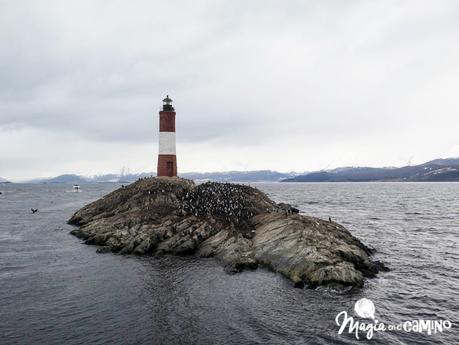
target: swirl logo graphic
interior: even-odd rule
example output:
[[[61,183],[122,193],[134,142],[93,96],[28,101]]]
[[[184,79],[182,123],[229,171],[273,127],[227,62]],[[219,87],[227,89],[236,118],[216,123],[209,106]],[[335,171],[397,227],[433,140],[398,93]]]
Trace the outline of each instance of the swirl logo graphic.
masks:
[[[375,307],[373,303],[370,299],[364,298],[358,300],[355,304],[354,309],[357,315],[362,318],[373,319],[374,321],[375,317]]]

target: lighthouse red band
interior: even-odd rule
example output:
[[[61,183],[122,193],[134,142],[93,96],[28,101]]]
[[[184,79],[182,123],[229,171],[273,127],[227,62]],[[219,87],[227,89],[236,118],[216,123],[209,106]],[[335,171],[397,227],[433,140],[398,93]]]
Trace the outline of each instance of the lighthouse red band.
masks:
[[[176,144],[175,133],[175,117],[176,115],[175,110],[172,105],[172,100],[167,96],[163,101],[163,105],[162,109],[159,113],[159,149],[157,171],[157,176],[169,176],[167,177],[177,176]]]

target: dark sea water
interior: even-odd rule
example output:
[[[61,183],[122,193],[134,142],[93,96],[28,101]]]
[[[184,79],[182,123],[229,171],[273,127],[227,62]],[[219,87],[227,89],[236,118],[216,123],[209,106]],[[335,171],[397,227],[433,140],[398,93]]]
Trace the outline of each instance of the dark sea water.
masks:
[[[78,208],[118,187],[114,184],[82,185],[83,193],[68,193],[72,186],[11,184],[0,186],[0,271],[0,344],[351,344],[358,343],[353,334],[338,334],[335,316],[345,309],[352,317],[354,304],[361,297],[371,298],[376,308],[376,319],[387,324],[394,324],[412,320],[451,320],[452,328],[442,333],[432,334],[398,331],[377,332],[372,339],[358,342],[370,344],[459,344],[459,183],[326,183],[314,184],[291,183],[285,184],[255,184],[275,200],[292,203],[308,214],[340,222],[365,243],[378,251],[373,257],[384,262],[393,270],[366,281],[363,289],[345,292],[323,289],[293,289],[291,283],[279,275],[262,269],[229,276],[215,259],[205,259],[168,257],[160,258],[97,254],[96,247],[84,245],[68,232],[72,229],[65,222]],[[40,209],[35,215],[30,212],[31,207]]]

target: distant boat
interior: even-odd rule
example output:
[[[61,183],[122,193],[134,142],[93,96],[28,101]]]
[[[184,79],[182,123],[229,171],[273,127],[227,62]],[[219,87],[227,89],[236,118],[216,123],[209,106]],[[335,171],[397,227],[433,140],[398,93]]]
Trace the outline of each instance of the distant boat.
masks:
[[[81,192],[80,186],[77,184],[76,183],[73,187],[73,192]]]

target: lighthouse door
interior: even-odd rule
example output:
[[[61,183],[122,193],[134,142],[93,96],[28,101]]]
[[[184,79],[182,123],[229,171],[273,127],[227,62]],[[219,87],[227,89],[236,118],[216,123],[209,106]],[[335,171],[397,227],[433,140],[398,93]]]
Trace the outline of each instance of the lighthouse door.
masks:
[[[171,161],[167,161],[167,176],[172,177],[173,175],[173,162]]]

